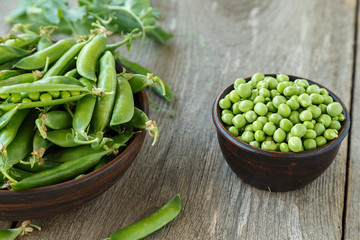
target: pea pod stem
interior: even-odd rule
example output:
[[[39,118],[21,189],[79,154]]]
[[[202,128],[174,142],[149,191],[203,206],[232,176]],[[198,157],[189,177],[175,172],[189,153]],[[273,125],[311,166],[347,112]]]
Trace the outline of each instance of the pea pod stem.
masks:
[[[0,230],[0,239],[3,240],[14,240],[19,236],[25,235],[26,234],[31,234],[29,233],[33,232],[33,228],[37,228],[35,229],[40,230],[42,229],[38,226],[34,224],[31,224],[30,221],[24,221],[21,225],[20,227],[16,228],[8,229],[4,229]]]
[[[178,194],[156,211],[150,215],[143,219],[116,232],[108,238],[103,240],[134,240],[143,238],[161,228],[165,225],[171,221],[180,213],[181,209],[181,199],[179,194]]]

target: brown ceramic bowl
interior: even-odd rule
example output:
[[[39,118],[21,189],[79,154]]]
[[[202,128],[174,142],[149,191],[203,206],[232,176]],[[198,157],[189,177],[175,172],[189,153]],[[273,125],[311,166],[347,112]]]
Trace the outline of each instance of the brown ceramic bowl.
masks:
[[[26,190],[16,191],[0,190],[0,220],[18,220],[37,219],[56,215],[72,209],[76,208],[93,199],[102,193],[118,181],[132,163],[139,151],[143,143],[146,133],[143,131],[134,136],[128,144],[125,150],[118,155],[109,163],[101,168],[94,171],[80,178],[49,186]],[[134,95],[135,104],[146,113],[149,114],[149,103],[144,90]]]
[[[288,153],[269,151],[254,147],[238,139],[230,134],[223,125],[221,121],[221,109],[218,105],[220,100],[233,89],[233,83],[221,92],[214,102],[212,113],[213,121],[216,126],[219,144],[224,157],[231,169],[245,182],[257,188],[266,190],[277,191],[288,191],[300,188],[311,182],[321,175],[328,167],[332,162],[337,154],[341,143],[349,131],[350,123],[350,118],[349,113],[342,101],[333,93],[328,89],[329,93],[335,101],[339,102],[342,106],[345,119],[339,132],[339,137],[323,146],[315,149],[296,153]],[[289,75],[291,81],[301,78]],[[268,74],[264,75],[276,77],[276,74]],[[313,81],[308,80],[310,84],[314,84]],[[316,83],[321,87],[325,87]],[[250,77],[245,80],[250,80]]]

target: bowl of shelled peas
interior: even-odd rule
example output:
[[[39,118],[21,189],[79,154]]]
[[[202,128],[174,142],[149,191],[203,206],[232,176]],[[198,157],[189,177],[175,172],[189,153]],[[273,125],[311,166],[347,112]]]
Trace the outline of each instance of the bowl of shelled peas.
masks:
[[[350,123],[349,113],[342,101],[328,89],[310,80],[294,76],[282,74],[268,74],[256,73],[251,78],[239,78],[219,94],[214,103],[212,115],[217,131],[218,139],[221,150],[230,168],[245,182],[260,189],[275,191],[289,191],[303,187],[321,175],[333,161],[343,140],[349,131]]]
[[[113,51],[120,45],[108,44],[106,35],[100,31],[80,39],[67,38],[54,42],[49,42],[45,48],[41,43],[41,36],[32,32],[26,32],[26,37],[7,40],[0,44],[0,50],[8,53],[0,56],[0,213],[0,220],[24,220],[48,217],[79,207],[98,196],[119,180],[135,159],[143,143],[147,129],[156,141],[158,131],[155,122],[148,119],[149,103],[144,88],[154,81],[155,77],[128,73],[115,59]]]

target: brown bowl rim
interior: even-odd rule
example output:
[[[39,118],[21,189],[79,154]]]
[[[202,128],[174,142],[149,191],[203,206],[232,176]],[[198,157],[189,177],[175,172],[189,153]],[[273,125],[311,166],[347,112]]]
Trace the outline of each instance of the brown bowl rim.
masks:
[[[125,157],[133,152],[137,145],[141,142],[141,138],[144,138],[146,133],[145,131],[140,131],[142,132],[136,134],[131,141],[129,145],[118,155],[111,161],[102,167],[96,170],[86,174],[86,175],[76,179],[68,180],[64,182],[59,183],[41,187],[30,189],[12,191],[14,190],[0,190],[0,198],[6,196],[6,197],[17,196],[21,195],[23,197],[34,195],[38,193],[45,192],[61,191],[61,189],[73,188],[79,185],[98,177],[108,171],[112,168],[119,164],[121,164]],[[144,105],[142,110],[148,115],[149,113],[149,104],[147,96],[145,90],[136,93],[138,99],[142,99]]]
[[[255,153],[258,155],[268,156],[271,155],[272,157],[281,159],[285,161],[293,161],[295,157],[297,159],[307,158],[319,152],[324,151],[330,151],[343,141],[347,134],[349,130],[351,121],[350,119],[350,115],[345,105],[338,96],[326,87],[316,82],[306,78],[292,75],[288,75],[291,81],[298,79],[304,79],[308,81],[311,85],[314,84],[326,89],[333,98],[333,99],[341,104],[343,108],[343,113],[345,117],[341,130],[339,131],[338,138],[329,142],[323,146],[316,148],[312,150],[308,150],[301,152],[288,152],[272,151],[254,147],[238,139],[231,134],[223,125],[219,117],[219,114],[221,110],[218,104],[220,100],[224,96],[233,89],[233,83],[228,86],[221,91],[216,98],[213,104],[212,112],[212,116],[214,124],[218,131],[223,137],[227,139],[234,145],[240,148],[249,152]],[[277,74],[264,74],[265,76],[276,77]],[[248,77],[244,80],[249,81],[252,77]]]

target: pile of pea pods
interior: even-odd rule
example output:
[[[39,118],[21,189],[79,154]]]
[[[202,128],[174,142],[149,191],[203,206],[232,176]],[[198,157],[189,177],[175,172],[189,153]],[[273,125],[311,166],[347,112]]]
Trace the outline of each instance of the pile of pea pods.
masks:
[[[133,95],[148,86],[159,85],[166,91],[161,79],[151,74],[146,75],[123,72],[118,73],[113,53],[119,46],[128,45],[140,34],[135,32],[123,36],[123,40],[115,44],[108,44],[107,33],[104,29],[98,29],[89,35],[78,38],[67,38],[54,42],[50,40],[49,31],[39,34],[29,31],[23,26],[17,26],[17,35],[13,31],[1,38],[0,51],[0,147],[0,185],[3,189],[20,190],[50,185],[80,177],[89,172],[97,169],[114,159],[114,154],[118,154],[139,129],[146,129],[154,139],[153,145],[158,137],[158,130],[155,122],[149,119],[143,111],[135,106]]]

